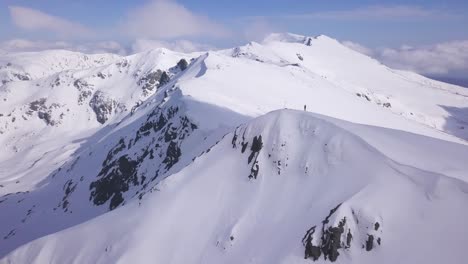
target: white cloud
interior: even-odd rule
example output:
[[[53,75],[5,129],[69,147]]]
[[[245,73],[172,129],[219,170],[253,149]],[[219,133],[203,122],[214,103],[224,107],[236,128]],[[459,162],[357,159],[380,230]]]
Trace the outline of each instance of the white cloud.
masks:
[[[415,6],[369,6],[350,10],[332,11],[317,13],[312,14],[313,17],[327,19],[360,19],[358,20],[367,19],[384,19],[407,18],[414,18],[429,17],[434,15],[437,11],[430,10]]]
[[[366,55],[371,56],[375,53],[374,52],[373,50],[362,45],[358,43],[350,41],[343,41],[342,44],[356,51]]]
[[[295,19],[308,20],[312,19],[325,20],[393,20],[399,20],[406,19],[404,20],[427,19],[427,18],[434,19],[447,19],[460,18],[461,16],[456,13],[433,9],[428,9],[420,6],[400,5],[389,6],[385,5],[375,5],[373,6],[363,6],[358,8],[350,9],[325,11],[297,14],[283,14],[271,16],[262,16],[246,17],[249,18],[271,18],[290,19],[297,20]]]
[[[243,31],[244,36],[247,41],[260,41],[264,40],[265,37],[274,32],[277,32],[272,25],[268,20],[264,18],[258,17],[259,18],[255,18],[247,19],[246,22],[248,22],[244,26],[244,33]]]
[[[123,30],[131,36],[139,38],[162,39],[167,39],[185,37],[197,37],[201,36],[216,37],[224,37],[229,35],[229,32],[221,25],[212,21],[208,18],[194,13],[176,2],[171,0],[153,0],[145,5],[131,11],[128,15],[123,25]]]
[[[468,72],[468,40],[462,41],[454,41],[425,46],[415,47],[407,45],[403,45],[398,48],[381,48],[373,50],[354,42],[346,41],[343,44],[361,53],[372,56],[387,65],[394,68],[408,70],[427,75],[450,76],[455,77],[461,74]]]
[[[402,46],[401,48],[395,49],[386,48],[380,50],[379,57],[383,62],[391,66],[398,68],[406,69],[430,75],[445,75],[453,72],[468,71],[468,40],[463,41],[455,41],[437,44],[430,46],[418,47]]]
[[[88,43],[78,46],[79,47],[83,47],[82,52],[89,53],[113,53],[121,55],[126,55],[127,53],[126,49],[119,43],[115,41],[98,41],[100,42]]]
[[[136,53],[152,49],[159,48],[166,48],[174,51],[183,52],[189,52],[202,51],[213,50],[214,48],[213,46],[192,42],[187,40],[165,41],[160,40],[142,39],[137,39],[132,45],[131,49],[132,53]]]
[[[69,45],[65,42],[53,42],[37,41],[33,41],[22,39],[14,39],[6,41],[0,43],[0,48],[6,52],[13,52],[32,51],[36,51],[48,49],[66,49]]]
[[[35,41],[23,39],[12,39],[4,42],[0,42],[0,50],[4,53],[15,52],[19,52],[40,51],[54,49],[62,49],[81,52],[86,53],[114,53],[122,55],[126,55],[126,50],[119,43],[112,41],[105,41],[85,43],[80,44],[62,41]]]
[[[50,15],[35,9],[17,6],[9,6],[10,15],[14,25],[21,29],[31,31],[43,31],[56,33],[59,37],[88,37],[93,35],[92,31],[81,24],[66,20],[66,19],[55,16]]]
[[[141,52],[152,49],[159,48],[166,48],[174,51],[183,52],[191,52],[213,50],[216,48],[210,45],[198,43],[186,40],[165,41],[161,40],[141,39],[137,39],[128,49],[115,41],[103,41],[79,43],[64,41],[48,41],[19,39],[12,39],[6,41],[0,42],[0,54],[4,53],[21,52],[30,52],[47,50],[60,49],[80,52],[89,54],[102,53],[112,53],[122,55],[126,55]]]

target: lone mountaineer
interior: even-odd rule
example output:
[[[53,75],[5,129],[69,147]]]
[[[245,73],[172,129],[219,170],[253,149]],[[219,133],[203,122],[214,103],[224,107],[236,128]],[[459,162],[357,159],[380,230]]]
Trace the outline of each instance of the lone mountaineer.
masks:
[[[306,105],[304,105],[304,111],[308,111],[306,109]]]

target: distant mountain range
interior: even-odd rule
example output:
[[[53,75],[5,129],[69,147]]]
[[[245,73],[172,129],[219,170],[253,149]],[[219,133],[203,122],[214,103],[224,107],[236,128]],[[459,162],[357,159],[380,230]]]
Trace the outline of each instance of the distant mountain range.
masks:
[[[325,36],[310,37],[285,33],[269,35],[264,41],[224,50],[185,54],[164,49],[157,49],[129,56],[104,54],[90,55],[66,51],[9,54],[0,56],[0,263],[360,263],[466,263],[468,202],[468,89],[427,78],[411,72],[392,69]]]

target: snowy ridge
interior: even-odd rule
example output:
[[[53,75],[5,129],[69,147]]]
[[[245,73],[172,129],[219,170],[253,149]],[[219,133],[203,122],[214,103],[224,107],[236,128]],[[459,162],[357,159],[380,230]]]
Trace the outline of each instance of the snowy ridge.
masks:
[[[141,200],[146,194],[154,191],[154,186],[162,179],[186,166],[229,131],[229,127],[209,128],[199,127],[203,122],[194,121],[189,113],[202,112],[218,113],[210,117],[219,124],[242,123],[246,118],[233,113],[227,113],[212,106],[199,104],[188,99],[183,99],[179,89],[171,81],[147,102],[138,107],[135,111],[119,122],[105,127],[89,138],[77,148],[66,162],[48,174],[46,178],[36,184],[35,188],[24,192],[9,193],[0,198],[0,208],[11,213],[0,228],[6,235],[2,238],[10,243],[1,250],[8,250],[34,238],[58,231],[89,219],[123,205],[128,201]],[[36,229],[37,225],[41,225],[42,229]],[[191,111],[186,110],[189,106]]]
[[[24,81],[31,80],[51,75],[62,71],[69,70],[86,69],[100,66],[108,64],[120,58],[120,56],[113,54],[96,54],[90,55],[64,50],[49,50],[51,51],[35,52],[30,52],[7,54],[2,54],[0,58],[0,86],[13,81]]]
[[[393,70],[366,56],[355,52],[326,36],[308,37],[291,34],[273,34],[264,41],[226,50],[187,54],[160,49],[125,57],[109,58],[97,65],[83,65],[80,59],[49,71],[28,80],[13,80],[0,87],[0,219],[0,263],[121,263],[154,261],[162,263],[309,263],[313,262],[364,263],[463,263],[463,249],[468,243],[462,222],[466,216],[463,209],[467,201],[467,118],[468,92],[458,87],[431,80],[415,74]],[[447,230],[448,223],[461,229]]]
[[[104,125],[115,123],[133,111],[155,92],[157,88],[167,83],[170,79],[181,71],[181,67],[185,69],[186,65],[177,65],[178,62],[190,60],[189,56],[160,49],[119,59],[107,65],[86,69],[68,70],[59,72],[36,80],[20,81],[9,83],[0,88],[0,99],[3,103],[0,108],[0,140],[5,161],[4,165],[0,163],[0,172],[6,171],[4,175],[0,174],[0,179],[5,179],[3,184],[19,182],[16,187],[17,192],[27,190],[32,183],[37,183],[66,159],[78,146],[81,138],[90,136]],[[29,164],[24,167],[17,167],[9,171],[4,166],[19,162]],[[42,168],[50,170],[35,173],[35,166],[44,162]],[[22,181],[23,175],[30,179]],[[25,187],[21,182],[27,182]],[[39,154],[34,150],[40,149]]]
[[[443,176],[414,169],[396,164],[350,133],[325,121],[304,113],[292,111],[278,111],[256,119],[236,129],[189,166],[158,184],[157,191],[144,198],[141,204],[135,201],[122,208],[79,226],[38,240],[23,247],[6,257],[5,261],[40,263],[46,261],[61,263],[104,262],[108,263],[152,260],[167,263],[216,263],[220,262],[235,263],[309,263],[315,259],[320,263],[330,261],[351,261],[355,263],[392,263],[396,261],[437,263],[443,261],[455,263],[463,257],[463,246],[468,242],[462,233],[445,229],[443,224],[449,221],[456,226],[464,225],[460,213],[468,200],[466,183]],[[440,244],[449,243],[454,239],[460,242],[452,252],[438,252],[430,249]],[[406,203],[402,204],[393,199],[395,191]],[[401,251],[401,247],[412,248],[411,252]],[[421,239],[427,236],[439,238],[437,240]],[[79,251],[68,250],[69,246],[78,247]],[[424,214],[428,218],[420,219],[419,214]],[[88,242],[90,237],[94,242],[91,246]],[[178,254],[181,248],[185,249],[183,254]],[[113,234],[104,236],[98,234]]]
[[[190,78],[183,87],[184,92],[201,100],[239,110],[248,115],[255,116],[280,108],[302,109],[305,104],[310,111],[355,122],[397,129],[449,140],[450,139],[435,130],[443,131],[465,139],[467,121],[465,116],[450,110],[454,108],[461,109],[468,103],[467,92],[456,86],[445,85],[446,90],[437,89],[406,78],[366,56],[351,50],[328,37],[320,37],[313,40],[310,47],[301,43],[272,42],[266,46],[255,43],[222,52],[210,52],[203,62],[209,73],[201,78]],[[445,121],[451,116],[457,116],[450,125]],[[223,83],[223,86],[212,86],[213,83]],[[274,78],[262,78],[258,76],[274,76]],[[246,79],[239,80],[242,75]],[[420,80],[428,80],[421,76]],[[356,63],[363,66],[355,67]],[[216,97],[211,95],[216,92]],[[436,103],[433,96],[437,97]],[[455,95],[451,91],[457,91]]]

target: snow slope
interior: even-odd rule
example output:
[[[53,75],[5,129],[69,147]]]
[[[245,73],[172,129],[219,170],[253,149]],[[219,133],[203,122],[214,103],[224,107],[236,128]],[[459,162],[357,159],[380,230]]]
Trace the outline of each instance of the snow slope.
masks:
[[[114,123],[133,111],[155,92],[157,88],[181,71],[177,63],[184,58],[190,61],[192,55],[180,54],[163,49],[159,49],[123,58],[115,58],[110,63],[91,66],[87,55],[81,54],[80,59],[74,58],[78,54],[58,52],[54,57],[52,51],[41,54],[28,54],[24,59],[20,53],[18,61],[23,62],[30,59],[41,63],[44,56],[44,62],[51,65],[52,72],[42,71],[32,66],[28,67],[37,71],[31,71],[30,75],[45,76],[31,80],[10,82],[0,87],[0,160],[0,185],[14,185],[8,192],[24,191],[28,190],[68,159],[73,152],[83,143],[83,139],[95,133],[105,125]],[[21,163],[25,166],[10,166]],[[55,59],[63,57],[63,62]],[[99,58],[105,55],[93,55]],[[80,60],[82,56],[88,59]],[[6,193],[1,188],[0,193]],[[58,64],[51,64],[50,60]],[[49,70],[43,64],[44,69]]]
[[[468,241],[465,224],[468,183],[442,175],[416,169],[396,163],[352,133],[327,121],[302,112],[283,110],[265,115],[239,127],[184,169],[159,183],[152,194],[139,203],[134,201],[123,207],[86,223],[40,239],[18,249],[3,260],[12,263],[139,263],[149,261],[160,263],[311,263],[315,257],[321,263],[336,259],[338,263],[463,263],[465,247]],[[447,223],[459,228],[446,228]],[[451,244],[449,251],[444,245]]]
[[[462,263],[462,248],[467,246],[466,230],[461,222],[465,215],[468,146],[466,134],[468,93],[459,87],[434,81],[416,74],[393,70],[366,56],[353,51],[327,36],[309,37],[290,34],[273,34],[264,41],[230,49],[199,54],[184,54],[161,49],[125,57],[108,58],[105,63],[85,66],[78,60],[36,76],[30,80],[14,80],[0,87],[0,196],[0,262],[105,263],[144,262],[148,259],[163,263],[297,263],[338,259],[337,263]],[[457,241],[456,245],[430,251],[450,241]],[[47,57],[52,53],[24,55]],[[461,228],[447,231],[447,224]]]
[[[16,81],[25,81],[44,77],[63,71],[68,70],[87,69],[108,64],[120,58],[120,56],[113,54],[94,54],[90,55],[81,53],[63,50],[48,50],[50,51],[36,52],[13,53],[1,54],[0,59],[0,85],[3,85],[9,82]]]
[[[282,107],[301,109],[305,103],[310,111],[356,122],[398,129],[436,137],[440,137],[419,126],[419,124],[455,135],[464,139],[468,138],[465,127],[468,123],[466,112],[468,101],[468,91],[461,87],[430,80],[422,76],[393,70],[371,58],[347,48],[335,40],[325,36],[313,38],[302,37],[302,42],[293,41],[289,37],[269,36],[263,45],[252,43],[224,53],[240,59],[229,63],[223,57],[215,55],[206,59],[205,63],[210,70],[217,71],[207,78],[230,80],[231,87],[225,89],[231,99],[242,96],[235,104],[239,104],[245,100],[247,94],[251,101],[263,100],[268,104],[258,103],[261,107],[273,110]],[[232,80],[239,75],[248,76],[242,86]],[[256,72],[258,76],[269,76],[269,78],[253,78],[249,72]],[[229,74],[235,66],[237,75]],[[464,109],[461,113],[449,109]],[[263,96],[266,89],[271,96]],[[447,124],[448,118],[453,124]],[[252,101],[251,106],[256,106]],[[255,112],[256,108],[249,111]]]

